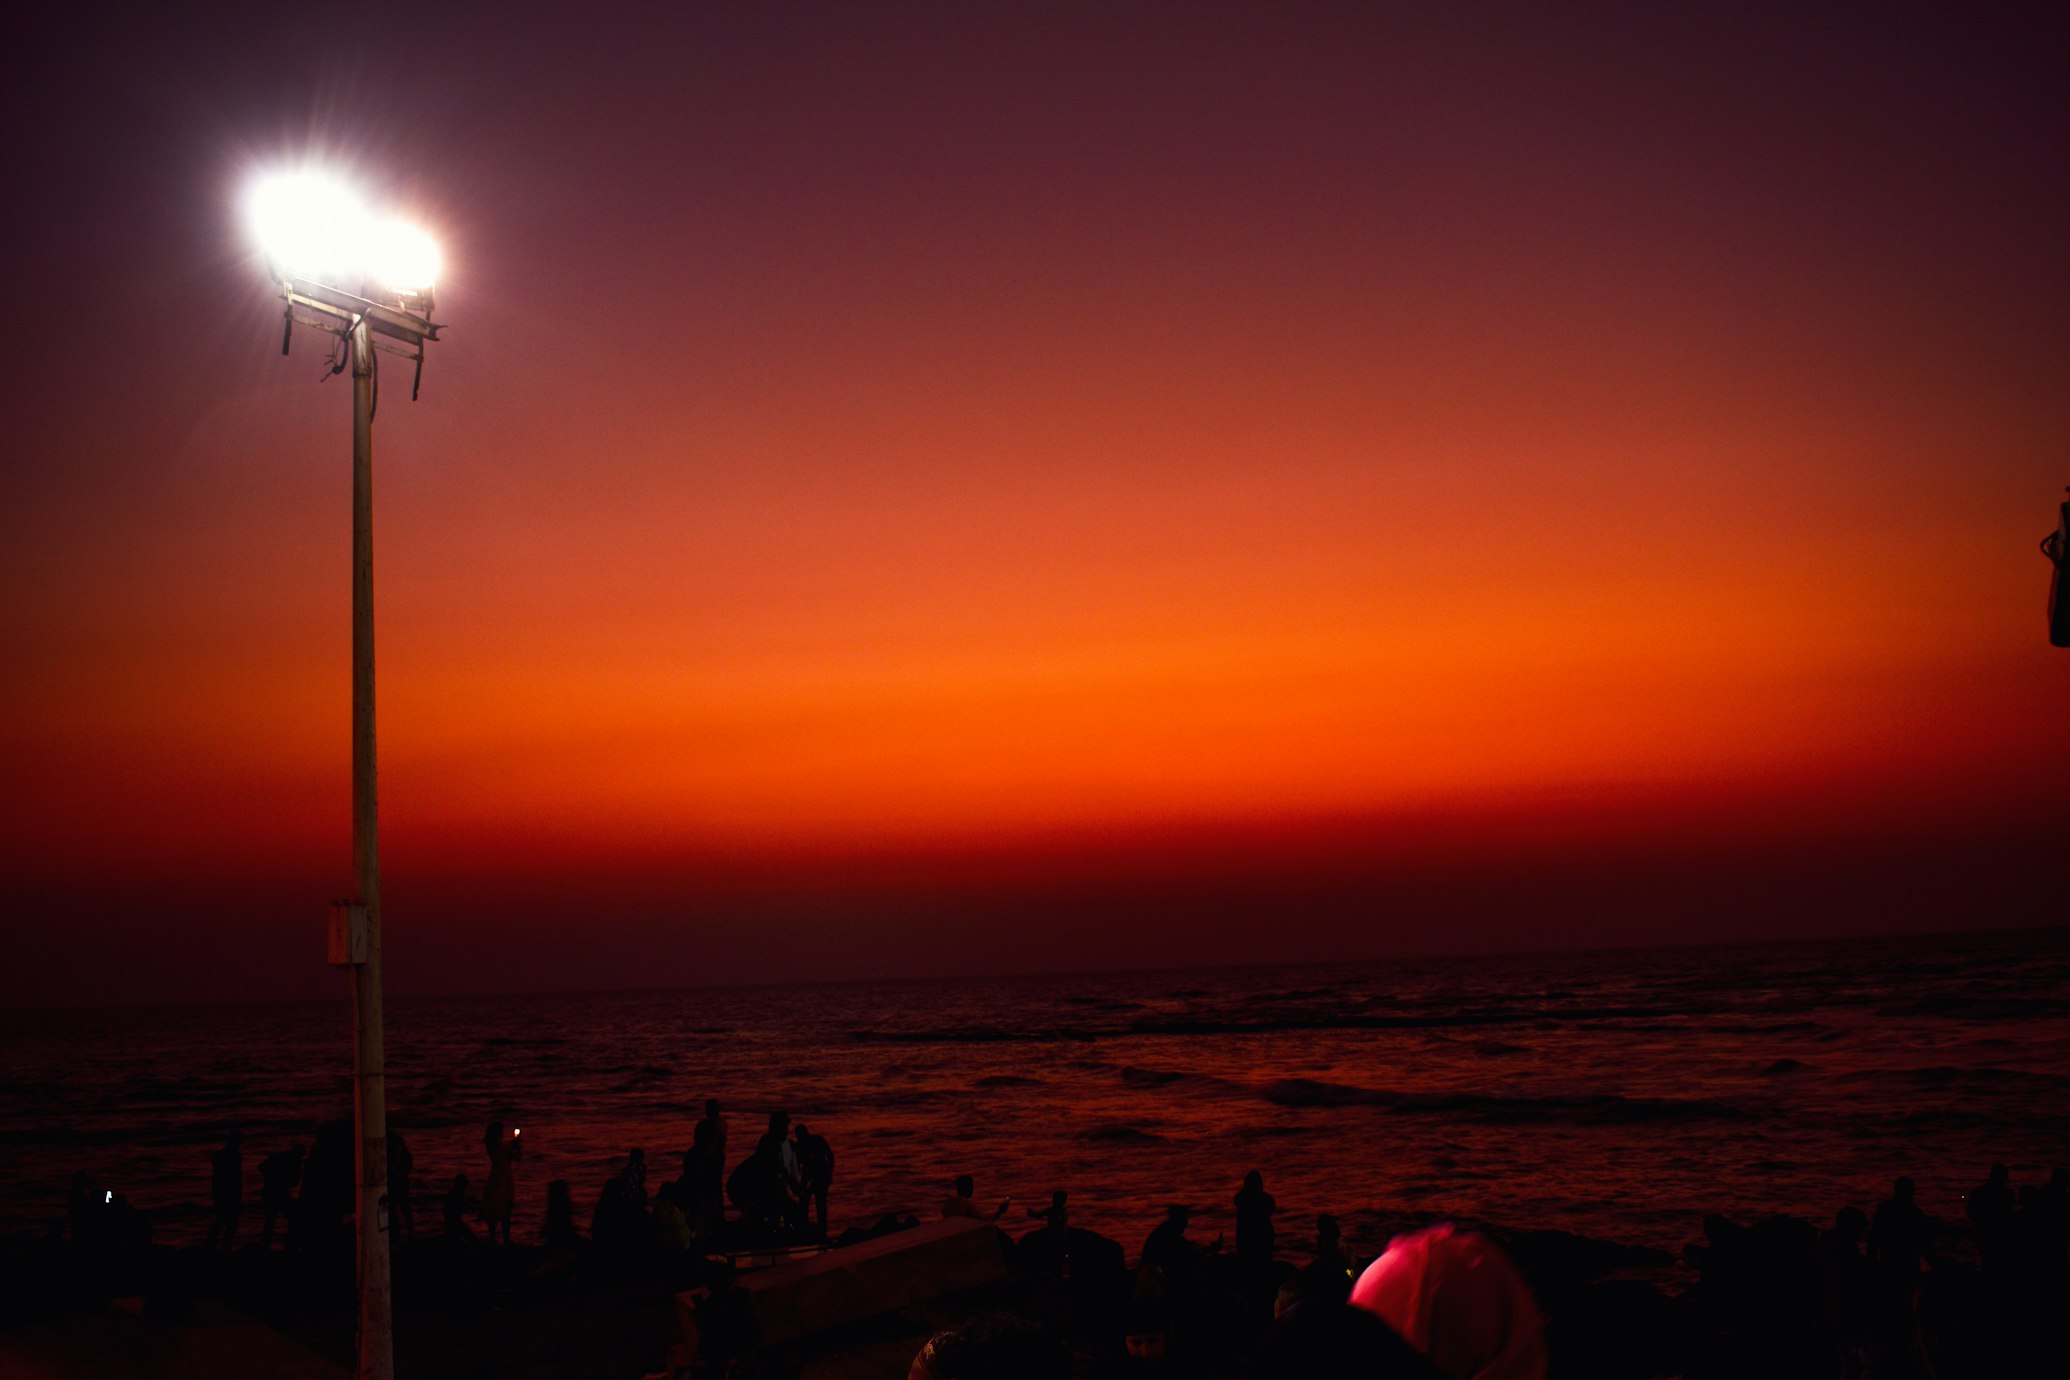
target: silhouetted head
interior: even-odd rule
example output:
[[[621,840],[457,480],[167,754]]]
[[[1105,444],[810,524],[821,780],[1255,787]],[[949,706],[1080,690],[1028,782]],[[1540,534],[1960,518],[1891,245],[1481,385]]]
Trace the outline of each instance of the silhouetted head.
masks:
[[[780,1137],[788,1135],[790,1120],[788,1112],[779,1110],[770,1113],[768,1121],[768,1130]]]
[[[810,1133],[805,1123],[795,1123],[792,1129],[792,1133],[795,1140],[801,1143],[806,1140]]]
[[[1893,1197],[1901,1202],[1909,1202],[1913,1200],[1915,1193],[1915,1183],[1909,1176],[1901,1176],[1895,1180],[1893,1187]]]
[[[1248,1191],[1257,1192],[1263,1192],[1262,1173],[1256,1169],[1247,1173],[1243,1181],[1243,1188]]]
[[[954,1184],[955,1193],[962,1197],[968,1198],[974,1195],[974,1178],[966,1174],[957,1177]]]
[[[719,1101],[715,1098],[707,1098],[704,1103],[704,1112],[707,1117],[717,1119],[721,1114]]]
[[[1834,1235],[1843,1241],[1854,1242],[1864,1238],[1868,1229],[1868,1218],[1859,1208],[1848,1206],[1841,1209],[1836,1213],[1833,1229]]]
[[[572,1215],[572,1198],[570,1186],[566,1179],[556,1179],[549,1182],[547,1189],[547,1210],[550,1215],[563,1214]]]
[[[1051,1207],[1060,1208],[1066,1206],[1068,1195],[1066,1190],[1053,1190],[1051,1197]]]
[[[291,1159],[298,1161],[304,1158],[307,1152],[305,1147],[300,1143],[293,1143],[289,1148],[288,1153]]]
[[[1994,1163],[1989,1170],[1988,1182],[1995,1186],[2005,1186],[2009,1180],[2009,1172],[2007,1166],[2001,1163]]]
[[[644,1167],[644,1148],[634,1148],[629,1152],[628,1161],[630,1165]]]
[[[1061,1343],[1033,1322],[1008,1314],[990,1314],[935,1334],[913,1358],[907,1380],[1058,1380],[1071,1374],[1070,1357]]]
[[[483,1138],[485,1144],[492,1145],[501,1141],[504,1128],[503,1123],[499,1120],[491,1120],[486,1124]]]
[[[1337,1218],[1333,1214],[1323,1213],[1317,1217],[1316,1234],[1318,1246],[1339,1242],[1341,1236],[1341,1229]]]
[[[1185,1228],[1190,1220],[1190,1207],[1185,1204],[1173,1204],[1168,1206],[1167,1213],[1167,1222],[1181,1229]]]
[[[233,1129],[228,1134],[226,1138],[226,1146],[235,1147],[241,1145],[242,1137],[241,1130]]]

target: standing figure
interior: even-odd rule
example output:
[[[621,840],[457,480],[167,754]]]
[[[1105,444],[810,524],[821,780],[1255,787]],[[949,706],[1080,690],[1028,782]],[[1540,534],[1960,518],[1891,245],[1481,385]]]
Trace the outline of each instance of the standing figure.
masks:
[[[1311,1295],[1335,1303],[1344,1303],[1348,1298],[1354,1275],[1353,1264],[1343,1247],[1339,1221],[1333,1214],[1318,1214],[1313,1261],[1303,1275]]]
[[[724,1216],[727,1127],[717,1099],[706,1099],[705,1115],[694,1127],[692,1149],[694,1181],[691,1186],[692,1202],[686,1210],[697,1230],[704,1232],[714,1231],[723,1225]]]
[[[243,1169],[240,1131],[232,1130],[221,1148],[212,1154],[211,1197],[214,1217],[207,1238],[209,1248],[230,1251],[242,1205]]]
[[[484,1148],[490,1163],[490,1173],[477,1217],[485,1224],[487,1238],[492,1245],[496,1242],[500,1223],[503,1244],[510,1245],[510,1227],[515,1195],[515,1161],[521,1157],[521,1128],[514,1131],[506,1141],[501,1121],[491,1121],[484,1127]]]
[[[786,1111],[778,1110],[770,1113],[766,1131],[758,1143],[757,1152],[774,1171],[774,1194],[770,1203],[785,1224],[796,1225],[803,1222],[803,1184],[796,1147],[789,1138],[790,1118]]]
[[[723,1223],[723,1187],[720,1199],[715,1202],[710,1194],[714,1184],[723,1185],[723,1162],[715,1148],[716,1143],[706,1121],[699,1121],[694,1128],[692,1145],[683,1153],[681,1176],[678,1181],[678,1201],[694,1235],[703,1237]]]
[[[542,1240],[548,1252],[555,1254],[569,1254],[579,1249],[583,1239],[572,1218],[574,1210],[570,1185],[566,1179],[554,1179],[548,1185],[545,1223],[542,1232]]]
[[[1909,1176],[1895,1179],[1891,1197],[1879,1204],[1872,1220],[1868,1240],[1868,1254],[1878,1273],[1893,1292],[1906,1293],[1916,1288],[1923,1267],[1932,1254],[1933,1227],[1915,1200],[1915,1184]]]
[[[469,1177],[463,1172],[454,1175],[447,1193],[443,1199],[443,1233],[447,1238],[472,1242],[474,1233],[465,1220],[465,1211],[469,1194]]]
[[[834,1154],[828,1142],[822,1137],[809,1131],[803,1123],[798,1123],[793,1129],[793,1144],[798,1165],[802,1199],[809,1219],[816,1212],[816,1226],[822,1236],[827,1231],[827,1196],[834,1168]]]
[[[414,1214],[411,1184],[414,1159],[401,1134],[391,1128],[386,1137],[386,1153],[388,1173],[388,1192],[392,1229],[397,1242],[414,1238]]]
[[[262,1248],[270,1250],[273,1241],[276,1221],[290,1216],[293,1209],[295,1192],[301,1181],[306,1150],[303,1145],[295,1143],[286,1150],[267,1155],[260,1163],[262,1186]]]
[[[1973,1226],[1975,1239],[1984,1269],[1996,1275],[2007,1264],[2008,1248],[2013,1235],[2016,1201],[2006,1164],[1998,1163],[1991,1166],[1987,1180],[1968,1195],[1966,1212]]]
[[[342,1247],[349,1233],[343,1233],[343,1223],[354,1207],[354,1134],[352,1121],[340,1118],[321,1123],[303,1170],[301,1185],[289,1223],[288,1246],[291,1251],[327,1254]]]
[[[1246,1175],[1242,1187],[1235,1196],[1236,1224],[1235,1231],[1237,1259],[1247,1267],[1256,1268],[1269,1264],[1274,1254],[1274,1228],[1272,1219],[1277,1203],[1264,1188],[1261,1173],[1254,1169]]]

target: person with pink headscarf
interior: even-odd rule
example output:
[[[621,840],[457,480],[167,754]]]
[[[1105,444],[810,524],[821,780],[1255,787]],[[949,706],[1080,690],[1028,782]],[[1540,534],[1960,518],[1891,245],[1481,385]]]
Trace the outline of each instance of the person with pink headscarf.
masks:
[[[1485,1236],[1443,1224],[1396,1238],[1362,1274],[1352,1289],[1350,1303],[1376,1315],[1453,1380],[1543,1380],[1548,1370],[1542,1319],[1528,1286],[1496,1244]]]

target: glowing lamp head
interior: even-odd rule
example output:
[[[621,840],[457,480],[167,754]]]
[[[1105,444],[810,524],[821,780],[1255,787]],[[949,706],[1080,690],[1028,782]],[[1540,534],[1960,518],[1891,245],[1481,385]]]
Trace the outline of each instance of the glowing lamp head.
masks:
[[[284,276],[313,279],[336,286],[356,287],[363,278],[400,293],[426,295],[433,286],[442,264],[437,244],[425,231],[400,220],[377,218],[350,185],[319,171],[299,170],[264,175],[250,186],[244,206],[248,230],[275,271]]]
[[[280,271],[313,278],[334,279],[354,272],[364,258],[370,217],[361,198],[342,182],[319,173],[300,171],[267,175],[252,186],[245,205],[248,226],[260,249]]]
[[[366,266],[372,277],[385,286],[401,292],[422,292],[434,286],[441,264],[439,248],[434,240],[420,228],[398,220],[387,220],[372,227],[367,246]]]

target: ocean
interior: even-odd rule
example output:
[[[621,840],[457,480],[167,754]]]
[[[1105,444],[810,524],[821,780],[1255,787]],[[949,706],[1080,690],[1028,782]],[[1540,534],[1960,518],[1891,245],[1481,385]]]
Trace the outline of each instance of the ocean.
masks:
[[[1011,1193],[1010,1226],[1066,1188],[1074,1221],[1136,1247],[1169,1202],[1190,1202],[1200,1239],[1232,1229],[1231,1194],[1255,1167],[1279,1202],[1281,1241],[1298,1250],[1319,1211],[1339,1214],[1352,1248],[1373,1254],[1403,1221],[1442,1217],[1566,1231],[1674,1252],[1699,1235],[1704,1214],[1798,1213],[1822,1224],[1843,1204],[1872,1208],[1897,1174],[1912,1175],[1928,1212],[1950,1221],[1993,1160],[2027,1183],[2070,1159],[2070,930],[1359,964],[390,1001],[390,1116],[413,1150],[420,1222],[435,1230],[438,1198],[457,1171],[483,1183],[482,1126],[493,1117],[524,1128],[516,1236],[536,1239],[549,1179],[570,1179],[581,1213],[630,1147],[645,1148],[651,1182],[672,1176],[706,1096],[724,1103],[736,1161],[779,1107],[827,1138],[838,1156],[830,1204],[835,1231],[898,1211],[933,1216],[956,1174],[973,1173],[985,1207]],[[66,1184],[76,1169],[149,1211],[160,1241],[196,1241],[206,1229],[209,1153],[232,1127],[245,1132],[248,1204],[256,1204],[258,1159],[350,1110],[350,1012],[344,1000],[293,1004],[0,1013],[0,1234],[38,1233],[63,1216]]]

